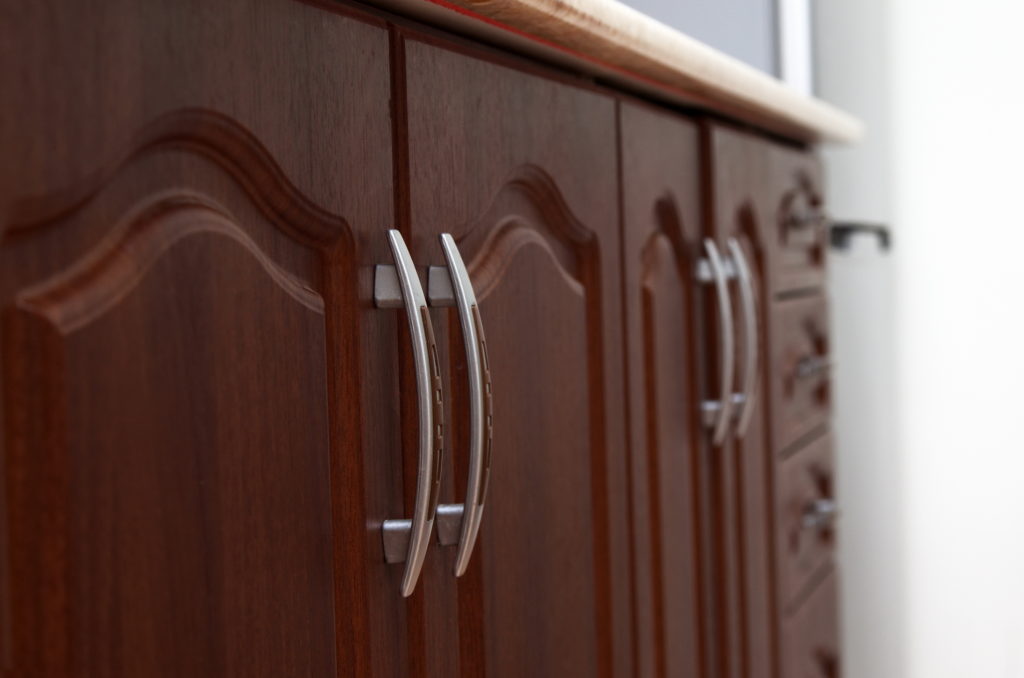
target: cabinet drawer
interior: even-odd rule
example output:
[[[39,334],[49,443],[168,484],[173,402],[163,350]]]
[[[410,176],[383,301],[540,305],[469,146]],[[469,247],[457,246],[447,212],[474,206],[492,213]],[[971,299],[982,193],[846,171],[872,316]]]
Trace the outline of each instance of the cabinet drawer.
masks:
[[[838,624],[838,581],[834,571],[822,582],[812,595],[791,618],[784,623],[782,644],[783,648],[782,666],[784,678],[840,678],[840,664]]]
[[[795,442],[827,423],[831,403],[830,347],[826,298],[819,294],[777,303],[772,314],[772,354],[773,438],[776,455],[781,453]]]
[[[831,560],[834,546],[836,508],[834,500],[833,463],[831,436],[823,436],[784,461],[778,466],[776,501],[778,572],[783,609],[789,609],[822,566]]]
[[[820,172],[817,159],[808,153],[773,146],[775,171],[772,175],[776,182],[774,226],[776,240],[775,273],[775,292],[823,286],[825,257],[827,242],[827,216],[824,210],[822,194],[819,185]]]

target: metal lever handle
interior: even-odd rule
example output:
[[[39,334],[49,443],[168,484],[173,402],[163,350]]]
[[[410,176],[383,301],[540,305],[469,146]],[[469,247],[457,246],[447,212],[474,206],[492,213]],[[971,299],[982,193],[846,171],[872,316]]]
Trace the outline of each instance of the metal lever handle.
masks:
[[[752,416],[757,383],[759,342],[756,302],[751,272],[742,248],[736,238],[730,238],[727,243],[740,285],[740,297],[743,311],[744,361],[744,371],[741,391],[738,398],[739,418],[736,428],[737,437],[742,438],[745,434]]]
[[[458,310],[468,368],[470,417],[468,478],[465,503],[461,505],[443,505],[438,508],[439,538],[444,545],[454,544],[455,520],[461,517],[454,574],[457,578],[466,572],[479,531],[490,476],[492,445],[492,395],[487,351],[482,322],[476,297],[469,275],[454,239],[450,234],[444,233],[439,237],[448,266],[447,274],[433,266],[428,273],[428,294],[431,305],[449,306],[454,303]],[[441,281],[444,277],[450,285],[450,292]]]
[[[441,378],[433,332],[424,294],[409,251],[399,230],[388,230],[388,239],[395,263],[395,267],[377,266],[375,282],[375,302],[380,309],[397,307],[396,282],[406,312],[413,352],[418,401],[419,455],[416,494],[412,519],[386,519],[382,526],[382,538],[386,563],[406,562],[400,593],[407,598],[415,589],[429,543],[439,496],[443,433]]]
[[[832,247],[838,250],[849,250],[853,235],[859,233],[871,234],[876,236],[883,251],[888,251],[891,247],[891,230],[887,225],[859,222],[835,222],[831,225],[830,234],[830,240]]]
[[[697,277],[703,281],[714,282],[718,303],[720,349],[721,353],[720,382],[721,395],[719,401],[703,401],[702,410],[708,425],[713,427],[712,441],[716,445],[721,445],[725,438],[733,407],[732,387],[734,375],[734,333],[732,312],[725,266],[713,239],[708,238],[703,241],[707,259],[709,277],[705,280],[699,266]]]
[[[802,519],[802,526],[806,529],[811,529],[816,530],[825,528],[832,525],[835,521],[839,512],[837,503],[833,499],[823,498],[809,502],[804,511]]]

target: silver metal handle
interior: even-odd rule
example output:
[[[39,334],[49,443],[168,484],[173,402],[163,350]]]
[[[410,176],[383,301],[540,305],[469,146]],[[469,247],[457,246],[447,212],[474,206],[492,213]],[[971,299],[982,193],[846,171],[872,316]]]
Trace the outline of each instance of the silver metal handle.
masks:
[[[808,529],[817,530],[829,527],[833,524],[838,516],[839,511],[837,503],[833,499],[823,498],[809,502],[804,511],[802,518],[802,525],[804,529]]]
[[[432,327],[424,294],[409,251],[399,230],[388,230],[388,239],[395,263],[394,267],[377,266],[375,282],[375,302],[379,308],[394,308],[401,304],[405,307],[413,351],[418,401],[419,455],[416,494],[412,519],[386,519],[382,526],[382,538],[386,563],[406,562],[400,593],[407,598],[415,589],[429,543],[439,496],[443,432],[441,377]]]
[[[816,355],[802,358],[797,364],[794,370],[794,376],[798,379],[804,379],[814,377],[820,374],[830,372],[833,367],[832,359],[828,356]]]
[[[431,305],[447,306],[454,304],[458,310],[468,368],[470,421],[468,478],[465,503],[461,505],[443,505],[438,508],[439,538],[446,545],[453,543],[455,520],[459,518],[458,545],[454,573],[457,578],[466,571],[480,527],[490,475],[492,446],[492,397],[489,366],[482,322],[476,297],[469,275],[454,239],[450,234],[444,233],[439,237],[448,266],[447,275],[432,266],[428,274],[428,294]],[[450,294],[440,281],[445,278],[450,285]]]
[[[742,307],[744,346],[744,367],[741,391],[738,395],[739,419],[736,428],[736,434],[740,439],[745,435],[753,413],[757,382],[759,343],[756,302],[751,272],[743,250],[736,238],[730,238],[727,243],[740,287],[740,296]]]
[[[721,396],[719,401],[703,401],[702,410],[709,425],[713,427],[712,441],[716,445],[721,445],[725,438],[731,418],[733,405],[732,388],[734,373],[734,339],[733,320],[726,271],[723,261],[713,240],[707,237],[704,241],[704,247],[707,254],[707,278],[705,278],[702,267],[698,266],[698,279],[714,283],[718,302],[720,354],[721,352],[720,381]]]

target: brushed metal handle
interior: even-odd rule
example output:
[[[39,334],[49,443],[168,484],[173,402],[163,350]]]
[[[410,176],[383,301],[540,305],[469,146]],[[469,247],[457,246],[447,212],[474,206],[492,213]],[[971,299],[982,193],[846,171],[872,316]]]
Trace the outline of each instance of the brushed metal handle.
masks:
[[[455,520],[459,520],[457,543],[458,547],[454,569],[455,577],[461,576],[467,569],[480,528],[491,470],[493,412],[490,374],[484,330],[477,300],[469,274],[453,237],[449,233],[440,234],[440,242],[448,265],[446,276],[451,287],[451,294],[441,287],[442,272],[432,266],[428,274],[428,294],[431,305],[455,305],[459,316],[468,369],[470,422],[468,479],[465,502],[461,505],[443,505],[438,508],[439,536],[442,544],[449,545],[453,543]]]
[[[837,503],[833,499],[824,498],[810,501],[805,508],[802,517],[802,527],[805,529],[817,530],[829,527],[833,524],[838,516],[839,511]]]
[[[720,352],[721,356],[719,385],[721,390],[721,395],[719,401],[703,401],[702,408],[706,421],[713,429],[712,442],[716,445],[721,445],[725,438],[731,418],[734,401],[732,393],[732,387],[734,376],[734,333],[732,311],[729,294],[726,269],[717,247],[712,239],[706,238],[704,242],[709,280],[714,284],[718,303]],[[698,270],[698,279],[703,279],[702,273]]]
[[[807,356],[799,360],[794,369],[793,375],[797,379],[802,379],[811,378],[823,373],[827,373],[831,371],[833,367],[832,359],[826,355],[815,355],[811,356]]]
[[[801,230],[823,228],[828,225],[828,218],[826,214],[819,210],[812,210],[803,214],[790,214],[785,222],[788,229],[800,231]]]
[[[735,269],[740,288],[740,296],[742,307],[744,346],[744,366],[741,391],[738,398],[739,418],[736,428],[737,437],[742,438],[745,434],[753,414],[758,372],[759,340],[756,302],[751,272],[743,250],[736,238],[730,238],[727,243]]]
[[[400,591],[403,597],[410,596],[416,586],[430,541],[439,496],[443,431],[441,378],[434,336],[425,298],[411,255],[399,230],[388,230],[388,239],[395,266],[377,266],[375,282],[375,304],[381,308],[395,308],[397,304],[396,286],[406,313],[413,352],[418,404],[418,444],[419,452],[415,502],[411,519],[386,519],[382,526],[382,538],[386,563],[406,562]]]

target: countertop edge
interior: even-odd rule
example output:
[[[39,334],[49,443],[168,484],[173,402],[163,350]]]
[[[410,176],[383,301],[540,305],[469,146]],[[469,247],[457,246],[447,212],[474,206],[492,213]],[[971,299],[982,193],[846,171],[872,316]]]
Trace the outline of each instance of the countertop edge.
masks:
[[[863,124],[853,116],[825,102],[796,92],[775,78],[703,44],[615,0],[370,0],[373,4],[516,51],[602,78],[620,86],[668,102],[707,109],[803,142],[854,143],[863,136]]]

